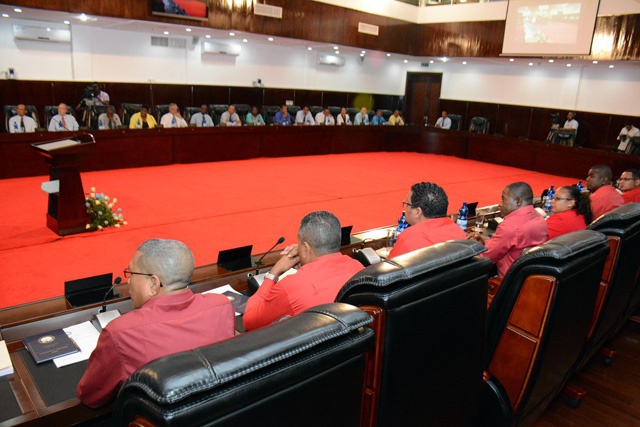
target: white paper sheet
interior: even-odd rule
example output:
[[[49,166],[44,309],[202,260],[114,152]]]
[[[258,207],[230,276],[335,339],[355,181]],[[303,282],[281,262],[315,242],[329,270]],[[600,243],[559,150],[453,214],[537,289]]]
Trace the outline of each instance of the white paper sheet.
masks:
[[[97,345],[99,333],[89,320],[82,323],[68,327],[63,329],[67,334],[76,344],[80,348],[80,352],[57,358],[53,360],[55,364],[58,368],[79,362],[88,359],[90,355]]]

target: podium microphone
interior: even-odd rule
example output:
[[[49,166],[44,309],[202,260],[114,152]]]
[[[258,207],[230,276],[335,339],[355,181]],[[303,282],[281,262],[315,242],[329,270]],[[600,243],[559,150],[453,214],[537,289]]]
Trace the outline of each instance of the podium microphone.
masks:
[[[267,255],[278,245],[284,242],[285,238],[284,237],[280,237],[276,243],[266,252],[262,255],[260,259],[256,262],[256,270],[255,275],[258,275],[259,273],[260,266],[265,265],[262,261],[265,257]]]
[[[119,276],[115,279],[114,283],[109,289],[104,296],[103,300],[102,307],[98,313],[102,313],[106,312],[106,301],[109,294],[114,288],[116,286],[122,282],[122,278]]]

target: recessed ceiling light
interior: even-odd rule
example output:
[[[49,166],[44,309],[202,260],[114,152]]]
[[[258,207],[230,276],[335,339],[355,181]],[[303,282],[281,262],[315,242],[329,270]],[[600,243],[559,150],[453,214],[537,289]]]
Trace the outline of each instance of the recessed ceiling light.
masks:
[[[510,58],[509,60],[510,62],[514,62],[515,61],[514,58]]]
[[[339,47],[334,45],[333,48],[334,50],[338,50],[339,48]]]
[[[247,40],[246,38],[242,40],[245,44],[246,43],[248,42],[248,38]]]
[[[594,64],[598,64],[598,60],[593,60],[592,63]]]
[[[408,60],[406,58],[403,62],[406,64],[407,62],[408,64]]]
[[[211,37],[211,35],[208,34],[204,36],[207,38],[208,39],[212,38]]]
[[[387,53],[386,56],[389,57],[392,55],[389,53]]]
[[[570,64],[566,64],[566,67],[570,67],[573,65],[569,63]]]
[[[274,40],[274,38],[273,37],[269,37],[268,40],[269,42],[273,42]]]
[[[312,50],[312,47],[311,48],[310,46],[306,48],[310,51]]]
[[[7,18],[9,17],[9,15],[5,13],[4,14],[3,12],[2,17]]]
[[[367,52],[364,50],[362,50],[361,53],[364,54]]]
[[[430,60],[429,63],[432,64],[435,62],[432,60]]]
[[[229,35],[229,36],[233,36],[231,37],[235,36],[235,33],[234,32],[230,32]]]
[[[89,19],[86,14],[82,13],[78,18],[82,21],[84,22],[88,20]]]
[[[335,54],[339,54],[341,53],[337,50],[336,49]]]
[[[48,26],[46,29],[47,32],[50,32],[51,30],[50,26],[49,28]]]
[[[609,65],[610,70],[611,69],[614,68],[614,67],[613,63],[612,65]]]
[[[62,22],[65,24],[68,25],[70,24],[70,21],[66,20]]]
[[[22,11],[22,9],[18,8],[14,8],[14,11],[17,13],[21,13]]]
[[[554,63],[554,60],[553,59],[549,59],[548,63],[549,62],[550,63]]]
[[[449,59],[445,57],[444,56],[441,60],[446,63],[448,60]]]
[[[531,62],[528,63],[529,66],[533,66],[533,63]]]
[[[468,63],[465,61],[463,61],[462,64],[465,65]]]
[[[364,57],[365,55],[366,54],[362,53],[361,52],[360,57]]]
[[[193,30],[190,28],[186,28],[186,30],[185,28],[186,32],[190,32]]]
[[[163,34],[165,35],[169,35],[169,31],[164,31]]]

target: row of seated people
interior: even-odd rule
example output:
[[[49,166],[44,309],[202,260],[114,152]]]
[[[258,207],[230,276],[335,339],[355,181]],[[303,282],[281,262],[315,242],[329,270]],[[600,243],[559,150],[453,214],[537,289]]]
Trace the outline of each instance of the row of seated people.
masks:
[[[84,106],[85,120],[79,122],[72,107],[63,103],[57,106],[46,106],[44,110],[44,123],[48,123],[47,131],[77,131],[83,123],[84,128],[100,130],[127,128],[154,128],[159,124],[165,127],[206,127],[219,126],[270,125],[274,124],[287,125],[314,125],[318,124],[329,125],[405,125],[399,110],[394,111],[378,109],[377,111],[356,108],[307,106],[265,106],[260,109],[244,104],[229,105],[225,104],[204,104],[199,107],[186,107],[182,113],[176,104],[155,105],[155,115],[150,114],[150,107],[143,104],[121,104],[121,115],[117,114],[115,107],[110,105],[96,105]],[[32,105],[5,105],[5,127],[9,133],[27,133],[42,129],[36,108]]]
[[[128,377],[142,365],[164,355],[216,342],[233,336],[233,311],[227,300],[222,296],[195,295],[186,288],[193,270],[193,256],[185,245],[176,241],[151,240],[139,247],[125,273],[129,281],[133,306],[138,309],[115,320],[103,331],[98,346],[90,358],[86,372],[78,387],[78,397],[87,405],[97,407],[111,400]],[[412,187],[403,205],[407,209],[407,221],[411,226],[399,235],[395,246],[389,255],[392,263],[377,268],[388,273],[389,266],[403,266],[403,271],[394,275],[405,280],[426,264],[442,262],[434,258],[440,243],[451,240],[469,243],[465,247],[470,250],[486,285],[490,265],[497,265],[500,278],[518,277],[512,271],[525,249],[548,244],[548,223],[532,209],[533,192],[527,183],[512,183],[503,190],[500,208],[503,221],[485,247],[471,239],[447,216],[448,200],[443,188],[431,183],[418,183]],[[251,331],[299,314],[313,306],[338,300],[351,283],[356,287],[365,284],[370,276],[357,261],[340,253],[341,229],[339,220],[330,212],[320,211],[309,214],[302,219],[298,232],[298,243],[285,248],[256,293],[249,298],[243,318],[245,328]],[[604,244],[605,239],[580,230],[576,232],[585,234],[575,239],[568,238],[549,245],[559,252],[551,258],[571,257],[584,251],[598,259],[580,279],[591,278],[594,300],[608,247]],[[599,197],[612,198],[610,179],[601,166],[593,166],[587,178],[587,188],[596,196],[604,189]],[[424,246],[432,248],[430,256],[410,268],[403,263]],[[579,203],[559,191],[558,198],[568,206]],[[635,170],[630,172],[634,185],[640,188],[640,178]],[[364,286],[361,291],[366,305],[372,290]],[[176,327],[181,333],[180,344],[170,339]],[[448,278],[469,272],[468,266],[455,273],[447,271]],[[485,294],[481,302],[486,305],[486,287],[475,287]],[[299,265],[297,272],[285,277],[284,273]],[[550,219],[562,212],[558,203]],[[142,337],[155,336],[162,344]],[[194,313],[201,313],[207,320],[201,319]],[[575,276],[575,271],[570,271],[567,277]],[[506,297],[496,296],[496,302]],[[539,254],[528,257],[536,260]],[[484,336],[483,328],[477,335]],[[565,233],[573,232],[568,226]],[[586,229],[586,222],[579,228]],[[631,207],[637,211],[638,204]]]

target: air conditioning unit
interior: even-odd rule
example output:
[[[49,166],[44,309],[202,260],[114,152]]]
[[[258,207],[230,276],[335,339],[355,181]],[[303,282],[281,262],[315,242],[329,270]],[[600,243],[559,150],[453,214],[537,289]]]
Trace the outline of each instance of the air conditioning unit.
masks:
[[[14,39],[23,40],[41,41],[63,43],[71,43],[71,33],[69,29],[54,28],[45,26],[41,27],[34,26],[14,25],[13,26]]]
[[[318,64],[337,66],[344,66],[346,61],[345,58],[335,55],[331,55],[328,54],[324,55],[319,55],[318,58]]]
[[[202,42],[202,54],[223,54],[235,56],[239,56],[241,51],[241,46],[239,45],[224,44],[220,43]]]

